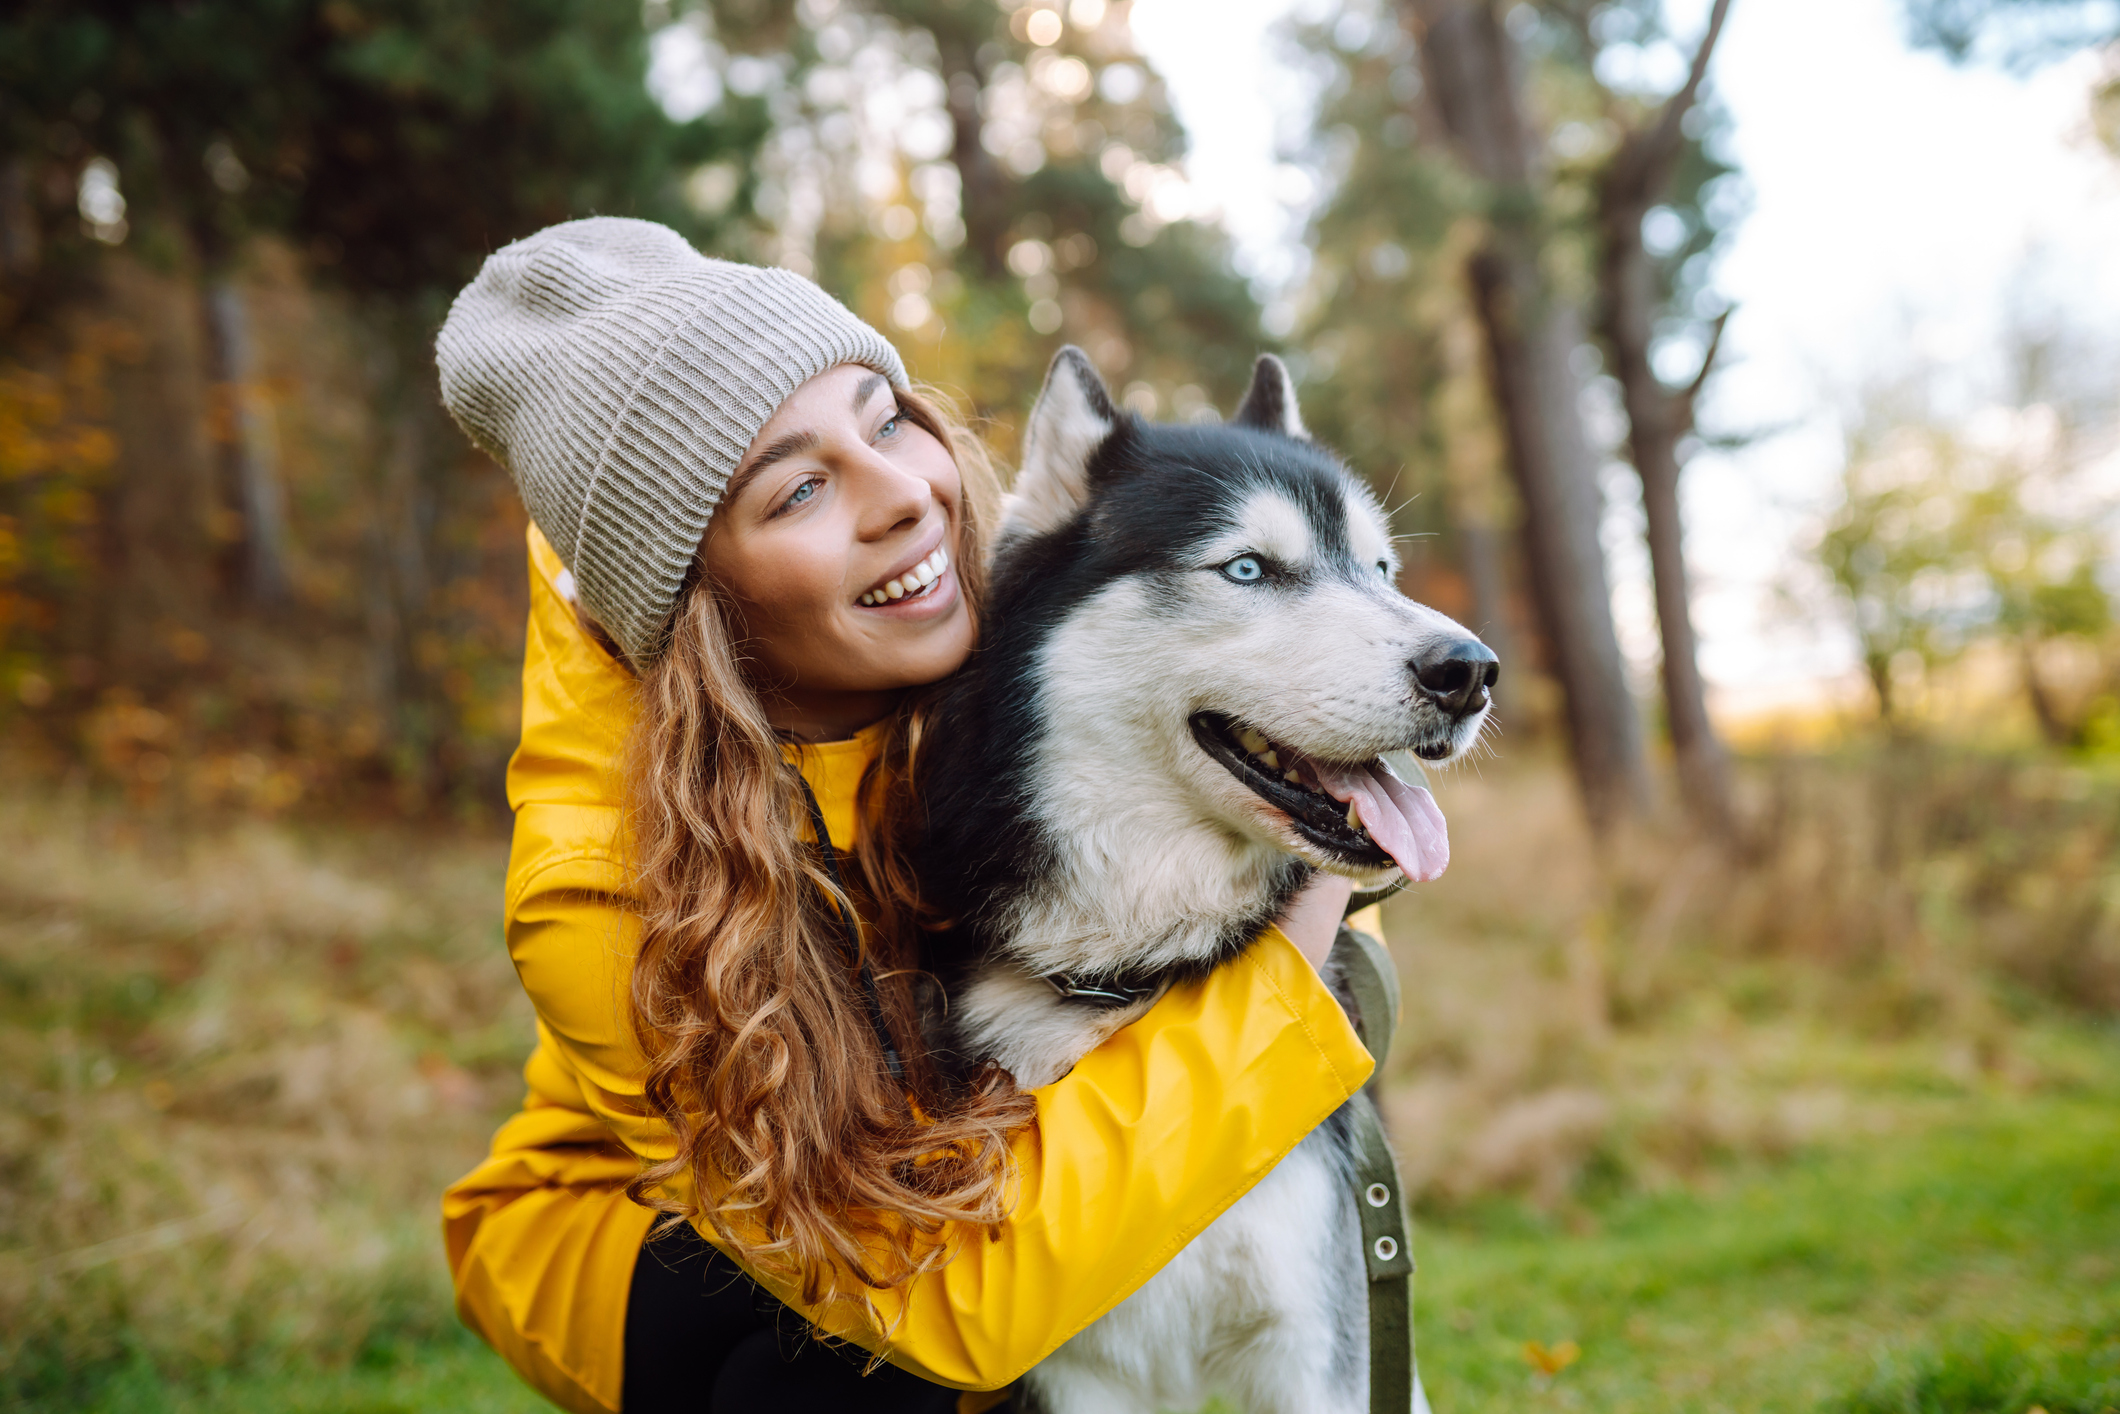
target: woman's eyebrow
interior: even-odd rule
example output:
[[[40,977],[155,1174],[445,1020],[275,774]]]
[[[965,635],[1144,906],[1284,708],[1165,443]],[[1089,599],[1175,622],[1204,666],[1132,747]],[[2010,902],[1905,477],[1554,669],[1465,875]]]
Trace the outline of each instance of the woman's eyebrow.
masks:
[[[722,496],[723,501],[734,502],[755,476],[778,461],[815,449],[822,441],[814,431],[799,431],[784,435],[763,449],[732,476]]]
[[[814,431],[797,431],[783,436],[763,449],[751,460],[736,471],[723,492],[722,500],[733,502],[755,476],[778,461],[816,449],[822,441]],[[887,385],[888,380],[883,374],[871,372],[857,383],[852,401],[852,410],[858,415],[879,387]]]

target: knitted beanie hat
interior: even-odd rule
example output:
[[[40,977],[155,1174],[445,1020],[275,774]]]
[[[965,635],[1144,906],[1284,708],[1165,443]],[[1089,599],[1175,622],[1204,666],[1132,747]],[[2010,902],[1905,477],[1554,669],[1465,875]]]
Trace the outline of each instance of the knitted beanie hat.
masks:
[[[755,267],[703,257],[667,226],[629,218],[590,218],[556,225],[496,251],[455,302],[437,340],[443,402],[469,437],[509,469],[532,518],[571,572],[582,604],[637,665],[654,658],[707,524],[745,450],[782,402],[807,379],[840,363],[864,364],[904,388],[906,373],[893,346],[811,281],[786,270]]]

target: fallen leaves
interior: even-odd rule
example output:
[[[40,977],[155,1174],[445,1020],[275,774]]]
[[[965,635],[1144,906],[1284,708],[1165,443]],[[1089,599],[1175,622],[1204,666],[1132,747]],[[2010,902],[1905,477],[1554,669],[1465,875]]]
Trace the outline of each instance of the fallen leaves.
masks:
[[[1572,1340],[1563,1340],[1551,1346],[1533,1339],[1524,1343],[1522,1353],[1524,1360],[1543,1376],[1550,1378],[1556,1375],[1580,1359],[1582,1352],[1578,1343]]]

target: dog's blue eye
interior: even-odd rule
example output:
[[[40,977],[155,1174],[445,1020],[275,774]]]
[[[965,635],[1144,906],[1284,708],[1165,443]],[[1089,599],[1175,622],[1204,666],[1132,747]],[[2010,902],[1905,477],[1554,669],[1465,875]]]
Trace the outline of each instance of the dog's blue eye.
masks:
[[[1231,580],[1242,583],[1256,582],[1264,577],[1264,567],[1259,557],[1246,555],[1236,558],[1222,566],[1222,572]]]

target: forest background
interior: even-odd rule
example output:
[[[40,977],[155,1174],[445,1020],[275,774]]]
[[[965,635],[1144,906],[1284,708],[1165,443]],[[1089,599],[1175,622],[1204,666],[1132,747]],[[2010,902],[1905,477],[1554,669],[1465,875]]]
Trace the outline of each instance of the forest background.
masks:
[[[1391,917],[1413,1009],[1389,1068],[1392,1124],[1424,1211],[1423,1363],[1451,1407],[2103,1409],[2120,1401],[2120,1138],[2113,1111],[2120,1008],[2120,683],[2110,502],[2120,358],[2051,307],[2023,308],[1987,388],[1913,362],[1846,392],[1844,486],[1787,576],[1790,621],[1855,642],[1869,696],[1741,723],[1713,718],[1693,636],[1679,477],[1697,451],[1769,430],[1694,427],[1729,315],[1713,262],[1746,209],[1712,75],[1728,0],[1677,33],[1657,0],[1361,0],[1299,7],[1282,40],[1315,99],[1292,165],[1314,194],[1295,283],[1249,281],[1185,175],[1186,136],[1120,2],[745,0],[635,7],[588,0],[198,0],[182,7],[29,3],[0,23],[0,878],[0,1390],[32,1407],[525,1408],[523,1394],[451,1325],[432,1202],[514,1100],[529,1035],[496,917],[523,616],[522,513],[504,472],[469,450],[435,400],[430,341],[450,296],[507,239],[591,211],[665,219],[710,251],[804,270],[898,340],[915,375],[958,396],[1008,463],[1026,404],[1055,346],[1079,343],[1144,416],[1214,418],[1263,348],[1290,359],[1313,431],[1377,484],[1409,542],[1404,588],[1478,628],[1506,662],[1494,756],[1439,786],[1459,839],[1453,874]],[[1920,0],[1903,12],[1911,39],[1961,62],[2028,68],[2115,42],[2106,9],[2051,0]],[[1648,680],[1619,651],[1607,567],[1619,489],[1640,507],[1662,651]],[[2085,94],[2086,130],[2120,150],[2120,86]]]

